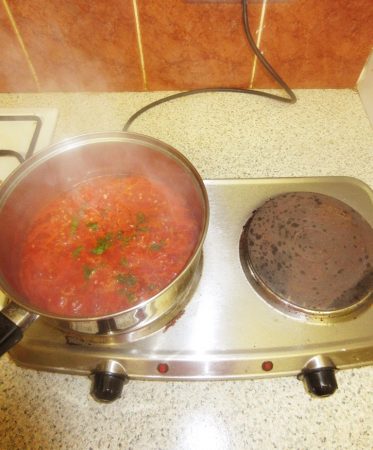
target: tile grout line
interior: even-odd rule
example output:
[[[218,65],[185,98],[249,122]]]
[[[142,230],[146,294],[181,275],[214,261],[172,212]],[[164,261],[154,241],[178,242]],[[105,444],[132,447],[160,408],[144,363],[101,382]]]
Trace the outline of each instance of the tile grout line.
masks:
[[[23,39],[19,30],[16,23],[11,10],[6,0],[2,0],[3,5],[6,13],[10,22],[17,39],[25,58],[33,79],[39,92],[41,91],[40,84],[36,71],[31,60],[31,58],[24,43]]]
[[[140,22],[139,15],[137,0],[132,0],[134,14],[136,30],[137,44],[140,58],[140,62],[143,82],[145,91],[146,90],[148,90],[147,79],[147,75],[146,73],[144,57],[142,41],[141,28]]]
[[[267,0],[263,0],[260,19],[258,31],[257,29],[257,36],[256,45],[260,50],[260,45],[263,31],[264,27],[265,16],[266,12]],[[256,73],[257,63],[258,58],[255,54],[252,69],[251,78],[249,88],[252,89],[253,87],[255,77]]]

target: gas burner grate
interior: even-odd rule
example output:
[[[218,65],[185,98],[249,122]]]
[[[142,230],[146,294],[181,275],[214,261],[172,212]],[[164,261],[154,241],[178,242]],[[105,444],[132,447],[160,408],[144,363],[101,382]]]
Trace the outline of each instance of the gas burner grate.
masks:
[[[24,155],[12,149],[0,149],[0,156],[12,156],[17,158],[21,162],[22,162],[33,154],[41,131],[42,121],[40,117],[35,115],[0,115],[0,121],[5,122],[35,122],[35,127],[29,145],[28,149]]]

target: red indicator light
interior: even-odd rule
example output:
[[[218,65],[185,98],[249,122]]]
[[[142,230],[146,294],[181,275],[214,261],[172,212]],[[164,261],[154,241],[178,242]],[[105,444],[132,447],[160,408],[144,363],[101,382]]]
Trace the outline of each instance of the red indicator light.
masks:
[[[262,364],[262,370],[267,371],[271,371],[273,368],[273,362],[271,361],[264,361]]]
[[[169,368],[168,364],[164,363],[159,363],[157,367],[158,372],[162,374],[164,374],[168,372]]]

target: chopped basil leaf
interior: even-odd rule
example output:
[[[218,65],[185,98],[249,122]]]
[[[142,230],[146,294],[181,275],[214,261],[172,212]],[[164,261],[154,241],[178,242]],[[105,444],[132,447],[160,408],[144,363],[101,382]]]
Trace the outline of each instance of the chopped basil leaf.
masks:
[[[165,241],[160,241],[158,242],[154,242],[151,244],[150,245],[150,250],[153,251],[159,251],[163,248],[165,243],[163,242]]]
[[[130,292],[126,292],[126,295],[129,302],[132,303],[136,301],[137,299],[136,295],[134,294],[136,293]]]
[[[71,232],[72,234],[76,234],[79,224],[79,218],[74,216],[73,218],[72,216],[71,225]]]
[[[135,303],[133,302],[137,301],[137,297],[135,293],[127,290],[128,289],[120,289],[118,292],[120,295],[125,296],[130,303]]]
[[[116,234],[116,238],[121,241],[124,239],[124,232],[121,230],[119,230]]]
[[[131,236],[127,236],[123,238],[122,241],[123,245],[125,245],[125,246],[129,244],[132,239],[132,237]]]
[[[90,222],[85,225],[91,230],[94,231],[98,231],[99,227],[97,222]]]
[[[130,274],[119,274],[116,276],[116,280],[121,284],[124,284],[128,286],[133,286],[137,283],[137,279],[134,275]]]
[[[96,242],[96,247],[91,250],[91,253],[98,255],[102,254],[112,246],[112,240],[113,236],[112,233],[107,233],[104,237],[98,238]]]
[[[104,246],[100,245],[97,246],[97,247],[91,250],[91,253],[98,255],[99,255],[103,254],[105,250],[106,250]]]
[[[74,258],[78,258],[80,254],[84,248],[84,246],[79,246],[73,250],[72,253],[72,254]]]
[[[149,227],[145,225],[143,225],[146,220],[144,213],[140,212],[138,212],[136,216],[136,230],[141,232],[145,232],[149,231]]]
[[[138,212],[136,216],[136,219],[137,225],[142,224],[146,219],[144,213],[140,212]]]
[[[85,265],[84,267],[83,265],[83,271],[84,279],[87,280],[90,278],[94,271],[94,269],[89,267]]]
[[[123,231],[121,230],[116,233],[116,239],[118,239],[123,245],[127,246],[132,239],[132,236],[125,236]]]
[[[129,264],[128,259],[125,257],[121,257],[120,262],[121,265],[124,266],[128,266]]]

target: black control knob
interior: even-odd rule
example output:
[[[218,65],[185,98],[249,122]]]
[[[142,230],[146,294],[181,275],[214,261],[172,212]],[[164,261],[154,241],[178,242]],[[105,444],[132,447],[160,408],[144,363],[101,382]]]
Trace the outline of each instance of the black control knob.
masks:
[[[303,370],[303,378],[307,388],[310,393],[315,396],[320,397],[326,397],[332,395],[336,391],[338,387],[335,375],[335,371],[333,367],[324,367],[311,370]]]
[[[120,374],[109,372],[98,371],[94,373],[93,384],[91,393],[95,400],[102,402],[112,402],[120,398],[122,393],[123,387],[128,381],[128,377],[124,374]]]
[[[335,375],[335,365],[329,356],[320,354],[321,355],[316,355],[307,361],[301,372],[298,376],[298,379],[302,380],[307,391],[311,394],[317,397],[326,397],[331,395],[336,391],[338,387]]]

